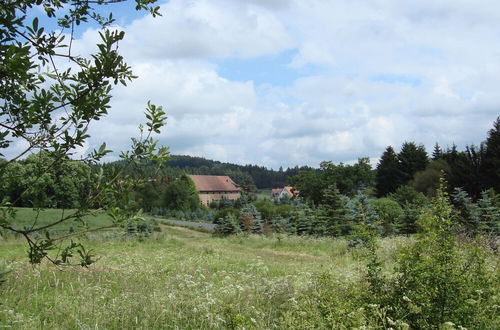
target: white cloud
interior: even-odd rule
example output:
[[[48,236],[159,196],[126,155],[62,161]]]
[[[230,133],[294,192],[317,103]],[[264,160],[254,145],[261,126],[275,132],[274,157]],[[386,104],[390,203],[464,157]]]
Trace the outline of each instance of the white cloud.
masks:
[[[250,57],[269,54],[274,54],[291,47],[291,40],[281,22],[269,11],[261,7],[227,0],[211,1],[206,0],[190,1],[173,0],[162,5],[162,17],[154,18],[148,16],[134,22],[127,30],[129,35],[125,43],[130,50],[134,57],[163,58],[203,58],[212,56],[223,57]]]
[[[126,31],[126,39],[120,43],[120,49],[139,77],[126,88],[117,88],[109,117],[93,127],[91,146],[105,139],[115,149],[123,149],[135,133],[147,100],[164,106],[170,119],[159,139],[171,147],[172,151],[243,163],[254,163],[271,166],[317,165],[323,160],[349,162],[365,155],[375,160],[389,144],[397,149],[406,139],[424,143],[429,149],[437,141],[446,146],[456,142],[460,147],[483,140],[494,119],[500,112],[500,60],[500,2],[489,0],[478,3],[464,0],[422,1],[355,0],[351,1],[297,0],[241,0],[172,0],[162,5],[163,16],[155,19],[146,16],[120,28]],[[260,84],[240,74],[237,81],[218,73],[237,69],[220,70],[228,59],[238,59],[239,71],[269,70],[269,64],[256,65],[261,58],[272,56],[279,57],[286,52],[280,66],[292,72],[289,83],[276,86],[271,82]],[[99,39],[95,30],[89,30],[73,43],[75,53],[88,54]],[[252,66],[244,67],[247,59]]]

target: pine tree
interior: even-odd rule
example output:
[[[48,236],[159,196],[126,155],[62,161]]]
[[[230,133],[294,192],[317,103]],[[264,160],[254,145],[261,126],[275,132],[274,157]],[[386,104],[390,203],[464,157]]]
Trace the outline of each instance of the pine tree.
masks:
[[[436,141],[436,143],[433,150],[432,156],[432,160],[437,160],[443,157],[443,152],[438,143]]]
[[[291,220],[293,224],[292,227],[294,232],[298,235],[308,235],[312,234],[312,225],[314,221],[314,211],[305,205],[300,208],[296,210],[292,213],[292,218]]]
[[[404,176],[400,169],[399,164],[398,158],[394,150],[391,146],[388,146],[384,152],[377,166],[376,182],[376,186],[377,196],[380,197],[386,196],[386,195],[395,191],[402,183],[404,179]]]
[[[398,155],[399,165],[400,170],[403,172],[403,183],[405,184],[412,180],[414,175],[416,172],[425,170],[425,169],[429,162],[428,156],[426,151],[423,145],[417,145],[413,142],[405,142],[402,146],[401,150]]]
[[[346,212],[347,214],[346,206],[341,198],[342,196],[337,188],[335,184],[325,189],[323,193],[323,199],[322,203],[320,207],[320,212],[319,219],[324,229],[324,234],[328,236],[333,236],[333,237],[341,235],[345,231],[344,229],[347,223],[346,218]]]
[[[472,200],[465,190],[461,188],[455,188],[451,196],[453,203],[458,211],[457,219],[463,230],[470,234],[477,234],[480,226],[480,212],[478,207]]]
[[[239,220],[240,224],[241,230],[246,231],[251,230],[252,233],[262,233],[263,227],[263,222],[262,217],[259,211],[255,207],[255,206],[251,204],[247,204],[241,211]]]
[[[494,123],[493,128],[488,132],[488,136],[486,142],[485,141],[486,146],[482,169],[483,169],[483,179],[486,187],[492,187],[498,193],[500,193],[500,115]]]
[[[481,194],[481,198],[477,201],[477,205],[479,210],[480,231],[497,237],[500,233],[500,207],[494,204],[495,195],[494,191],[490,189],[489,191],[483,191]]]
[[[215,226],[214,230],[214,234],[220,236],[226,236],[240,232],[240,229],[237,223],[237,221],[233,214],[229,214],[223,218],[220,219],[219,223]]]

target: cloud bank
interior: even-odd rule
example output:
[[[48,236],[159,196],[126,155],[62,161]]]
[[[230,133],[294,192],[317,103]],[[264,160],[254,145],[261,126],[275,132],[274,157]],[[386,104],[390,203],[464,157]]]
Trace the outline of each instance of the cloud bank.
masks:
[[[322,161],[351,162],[360,157],[378,158],[388,144],[398,148],[404,140],[423,143],[430,152],[435,141],[445,146],[455,143],[461,148],[468,144],[481,142],[500,111],[500,33],[500,2],[485,0],[480,5],[472,1],[417,1],[358,0],[348,1],[249,0],[243,1],[217,0],[172,0],[161,5],[162,18],[145,16],[119,27],[127,33],[120,49],[139,77],[128,87],[115,89],[110,116],[92,128],[91,147],[104,139],[114,150],[124,150],[142,119],[142,111],[148,99],[166,108],[169,120],[159,139],[177,154],[186,154],[239,163],[252,163],[272,167],[302,165],[316,166]],[[90,52],[97,39],[96,31],[89,29],[75,43],[75,48],[81,53]]]

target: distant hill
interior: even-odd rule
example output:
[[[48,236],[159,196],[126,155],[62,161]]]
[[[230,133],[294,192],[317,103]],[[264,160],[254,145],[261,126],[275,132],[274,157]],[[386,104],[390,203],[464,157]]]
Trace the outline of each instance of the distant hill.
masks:
[[[167,162],[168,168],[166,171],[175,176],[175,172],[186,172],[190,174],[213,175],[228,175],[238,184],[243,186],[248,185],[254,185],[257,189],[282,187],[288,184],[289,177],[295,175],[301,170],[309,170],[313,168],[307,166],[282,169],[276,170],[268,169],[264,166],[250,165],[241,165],[211,160],[200,157],[187,156],[183,155],[172,155]]]

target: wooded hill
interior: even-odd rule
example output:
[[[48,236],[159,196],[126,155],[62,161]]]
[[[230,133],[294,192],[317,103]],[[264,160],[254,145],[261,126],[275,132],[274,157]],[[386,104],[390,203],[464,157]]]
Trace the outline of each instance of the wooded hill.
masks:
[[[200,157],[187,156],[183,155],[172,155],[167,162],[166,172],[173,176],[177,176],[185,172],[190,174],[211,175],[228,175],[237,183],[242,186],[253,186],[258,189],[282,187],[289,184],[289,178],[297,174],[303,170],[313,170],[313,168],[306,166],[283,169],[281,167],[277,170],[267,168],[263,166],[253,165],[241,165],[211,160]]]

